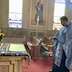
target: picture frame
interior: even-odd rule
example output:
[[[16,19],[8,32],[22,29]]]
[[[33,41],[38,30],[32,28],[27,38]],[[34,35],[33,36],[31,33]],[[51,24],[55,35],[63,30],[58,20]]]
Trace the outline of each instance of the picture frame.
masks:
[[[47,0],[32,0],[30,1],[30,24],[31,26],[37,26],[38,25],[38,26],[46,26],[47,25],[47,12],[49,11],[47,10],[48,9],[47,6],[49,6],[47,5]],[[40,2],[40,7],[38,8],[38,6]],[[37,8],[38,8],[38,9]],[[38,10],[39,9],[39,10]]]

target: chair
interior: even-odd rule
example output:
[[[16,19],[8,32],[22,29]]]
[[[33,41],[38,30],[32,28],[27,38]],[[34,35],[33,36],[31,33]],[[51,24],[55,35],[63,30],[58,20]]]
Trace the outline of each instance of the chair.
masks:
[[[28,40],[27,41],[27,45],[29,49],[30,53],[32,59],[36,59],[40,58],[40,50],[41,44],[41,40],[37,38],[34,36],[33,36]]]

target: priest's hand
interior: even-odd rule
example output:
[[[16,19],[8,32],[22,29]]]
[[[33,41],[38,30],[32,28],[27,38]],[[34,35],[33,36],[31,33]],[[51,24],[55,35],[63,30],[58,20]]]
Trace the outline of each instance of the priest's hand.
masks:
[[[49,40],[53,40],[55,38],[51,37],[48,37]]]

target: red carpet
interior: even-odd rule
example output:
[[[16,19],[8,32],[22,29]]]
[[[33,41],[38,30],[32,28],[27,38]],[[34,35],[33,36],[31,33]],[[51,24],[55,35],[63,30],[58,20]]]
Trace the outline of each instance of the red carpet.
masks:
[[[30,64],[27,70],[25,66],[25,61],[23,59],[22,64],[22,72],[47,72],[52,69],[52,65],[53,61],[52,59],[41,59],[37,60],[32,60],[31,59]]]

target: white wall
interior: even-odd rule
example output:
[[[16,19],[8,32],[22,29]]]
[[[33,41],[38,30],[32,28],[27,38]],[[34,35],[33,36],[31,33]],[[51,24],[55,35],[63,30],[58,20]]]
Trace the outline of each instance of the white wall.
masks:
[[[9,5],[9,1],[7,0],[0,0],[0,27],[8,27],[8,15]]]

